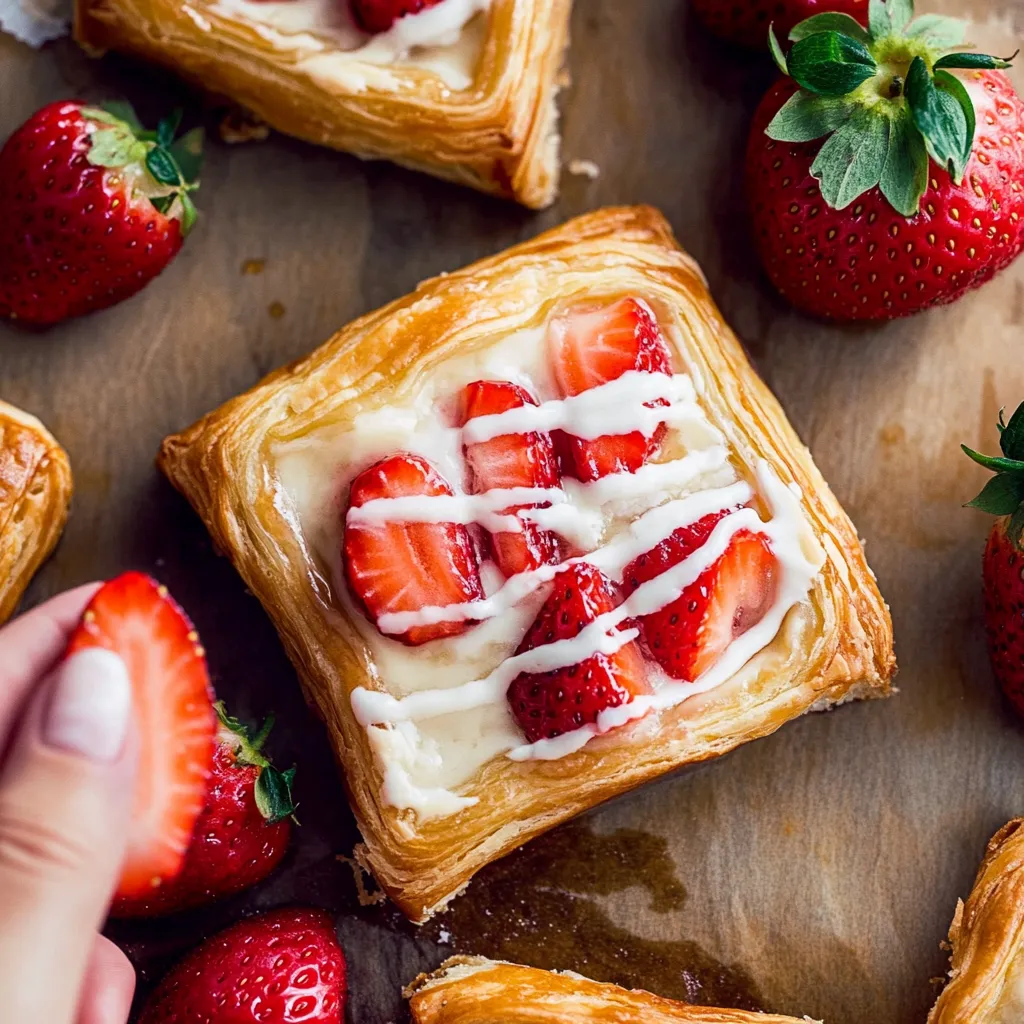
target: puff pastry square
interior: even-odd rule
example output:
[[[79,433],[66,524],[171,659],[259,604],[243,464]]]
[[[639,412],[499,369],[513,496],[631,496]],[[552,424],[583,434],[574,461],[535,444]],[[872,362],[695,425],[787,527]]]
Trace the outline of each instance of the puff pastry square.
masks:
[[[611,984],[598,983],[572,973],[558,973],[473,957],[461,957],[449,960],[434,974],[421,976],[406,991],[414,1024],[561,1024],[566,1021],[614,1024],[814,1024],[811,1019],[690,1005],[658,997],[642,990],[627,990]]]
[[[855,530],[714,305],[698,267],[678,246],[660,213],[641,207],[600,210],[453,274],[425,282],[411,294],[354,322],[317,350],[163,443],[159,465],[192,504],[272,618],[310,696],[328,726],[365,842],[364,858],[388,894],[418,923],[440,909],[483,865],[585,809],[682,765],[717,756],[802,714],[854,698],[886,696],[894,668],[891,623]],[[777,585],[766,611],[694,682],[674,682],[651,666],[646,693],[559,737],[527,743],[503,691],[524,661],[515,652],[550,585],[549,565],[502,584],[485,558],[489,596],[483,604],[442,606],[438,620],[458,630],[460,617],[483,620],[456,635],[410,647],[392,637],[406,627],[400,613],[384,634],[367,618],[346,584],[341,553],[355,513],[345,511],[351,481],[382,458],[403,449],[433,460],[461,492],[461,433],[444,418],[459,390],[482,377],[516,381],[533,389],[544,406],[512,410],[511,416],[582,416],[573,431],[628,436],[636,416],[662,441],[661,452],[642,468],[554,491],[542,516],[568,534],[589,523],[596,535],[576,538],[577,559],[621,578],[628,559],[709,511],[744,506],[721,523],[723,545],[743,523],[760,536],[772,535]],[[673,371],[628,373],[569,402],[553,396],[546,345],[575,312],[628,302],[656,321]],[[582,644],[638,657],[626,617],[654,594],[647,583],[609,616],[626,630],[605,632],[606,617],[556,652],[562,666],[577,665]],[[682,587],[698,565],[687,558],[671,578]],[[713,563],[714,536],[696,557]],[[462,509],[492,496],[451,499]]]
[[[1024,819],[1015,819],[998,831],[989,842],[972,890],[966,902],[959,901],[949,931],[949,941],[952,949],[949,981],[928,1017],[928,1024],[1018,1024],[1024,1020]]]
[[[67,454],[38,419],[0,400],[0,624],[12,614],[31,578],[55,547],[65,524],[72,490],[72,478]]]
[[[230,97],[282,132],[366,158],[382,158],[537,208],[548,206],[557,193],[559,166],[556,97],[568,33],[571,0],[443,0],[437,7],[402,19],[387,33],[369,37],[356,28],[343,0],[76,0],[75,37],[90,52],[128,51],[169,66],[210,91]],[[430,45],[410,46],[414,39],[441,40]]]

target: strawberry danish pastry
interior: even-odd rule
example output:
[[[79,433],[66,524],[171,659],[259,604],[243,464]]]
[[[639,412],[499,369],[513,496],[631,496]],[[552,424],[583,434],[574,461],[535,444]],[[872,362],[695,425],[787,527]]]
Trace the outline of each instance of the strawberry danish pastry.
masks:
[[[890,620],[852,526],[714,306],[699,271],[653,209],[601,210],[454,274],[424,283],[416,292],[349,325],[321,348],[164,443],[160,461],[269,611],[332,735],[366,844],[365,860],[409,917],[421,922],[449,900],[480,867],[573,814],[680,765],[717,756],[804,713],[856,697],[885,696],[894,667]]]

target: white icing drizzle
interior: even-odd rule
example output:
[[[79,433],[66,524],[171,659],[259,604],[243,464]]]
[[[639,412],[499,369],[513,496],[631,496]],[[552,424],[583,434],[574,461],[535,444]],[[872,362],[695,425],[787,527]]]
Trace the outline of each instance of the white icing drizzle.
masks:
[[[582,440],[593,440],[599,437],[639,432],[649,437],[662,425],[704,418],[702,410],[696,403],[693,385],[685,374],[675,375],[630,371],[613,380],[571,397],[548,401],[538,405],[525,405],[499,413],[474,418],[463,427],[463,438],[466,444],[474,444],[505,435],[562,430]],[[645,402],[669,401],[669,406],[646,407]]]

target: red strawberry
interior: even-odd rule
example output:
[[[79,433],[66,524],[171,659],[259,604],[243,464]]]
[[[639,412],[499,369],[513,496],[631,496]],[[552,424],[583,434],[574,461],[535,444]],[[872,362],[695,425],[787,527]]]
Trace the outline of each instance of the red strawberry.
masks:
[[[563,395],[573,396],[616,379],[629,371],[671,374],[671,358],[654,314],[644,302],[633,298],[627,298],[593,309],[576,311],[552,321],[550,333],[555,376]],[[660,443],[660,432],[648,438],[638,431],[624,435],[601,437],[590,441],[572,437],[564,438],[568,459],[580,480],[591,481],[615,472],[635,472],[654,454]]]
[[[724,554],[683,591],[680,597],[662,609],[638,620],[642,640],[653,658],[674,678],[692,681],[713,665],[733,640],[760,621],[773,601],[777,584],[776,562],[767,539],[762,535],[741,529],[732,539]],[[724,511],[705,516],[694,525],[678,529],[666,540],[627,566],[624,575],[624,587],[631,595],[640,585],[660,575],[693,553],[707,540],[718,521],[728,513]]]
[[[323,911],[284,908],[243,920],[212,937],[177,964],[162,980],[142,1010],[138,1024],[281,1024],[341,1024],[346,995],[346,965],[330,916]]]
[[[391,28],[396,21],[408,15],[415,14],[437,5],[442,0],[351,0],[351,9],[356,22],[365,31],[373,34],[384,32]]]
[[[792,76],[771,88],[755,115],[747,153],[747,191],[759,253],[770,280],[789,302],[813,315],[840,320],[891,319],[955,300],[1009,264],[1024,243],[1021,218],[1024,213],[1024,105],[1006,76],[990,69],[1008,66],[1003,60],[973,53],[942,53],[960,41],[963,26],[949,21],[911,22],[906,33],[891,2],[871,34],[816,33],[795,43],[785,64]],[[950,69],[969,69],[959,78]]]
[[[963,445],[963,450],[973,459],[996,474],[969,505],[999,517],[990,531],[983,562],[984,606],[987,644],[992,670],[997,682],[1016,711],[1024,717],[1024,544],[1022,538],[1024,522],[1024,403],[1017,409],[1007,424],[1000,413],[999,423],[1001,455],[996,457],[983,455]]]
[[[868,0],[747,0],[730,2],[726,0],[691,0],[692,9],[710,31],[726,41],[749,48],[766,50],[769,26],[773,25],[778,36],[784,39],[797,24],[812,16],[826,12],[836,12],[849,15],[863,24],[867,23]]]
[[[126,104],[111,104],[109,111],[66,100],[43,107],[10,137],[0,153],[0,315],[40,327],[114,305],[141,290],[171,262],[197,217],[190,195],[200,163],[201,130],[173,142],[178,117],[163,122],[157,132],[145,132]]]
[[[203,810],[214,749],[216,721],[204,652],[192,623],[163,586],[142,573],[130,572],[104,584],[91,601],[69,645],[68,654],[97,646],[118,654],[126,664],[132,683],[134,711],[141,738],[141,752],[127,853],[116,895],[119,900],[148,897],[181,872],[197,819]]]
[[[643,660],[635,643],[629,642],[612,655],[596,654],[573,666],[544,673],[522,674],[513,681],[507,695],[514,716],[530,742],[553,738],[596,721],[600,712],[627,702],[636,696],[648,692]],[[577,636],[583,628],[621,603],[621,598],[612,582],[597,568],[587,563],[571,563],[554,578],[551,593],[517,650],[518,654],[552,642]]]
[[[473,493],[482,493],[490,489],[522,487],[555,488],[560,485],[560,474],[551,436],[545,433],[531,432],[524,434],[501,435],[490,440],[466,446],[465,453]],[[521,533],[499,533],[491,535],[490,541],[495,561],[506,577],[559,561],[558,543],[555,534],[525,522]],[[462,422],[481,416],[496,414],[537,402],[524,388],[507,381],[477,381],[467,386],[462,393]],[[513,506],[503,511],[510,514],[521,508],[537,506]]]
[[[418,610],[425,606],[458,604],[484,598],[477,556],[467,527],[453,523],[388,522],[346,526],[344,541],[345,568],[350,587],[375,623],[382,614]],[[351,485],[348,508],[357,508],[370,500],[399,497],[453,495],[452,488],[436,469],[420,456],[402,453],[386,458],[361,473]],[[444,622],[429,626],[415,627],[395,638],[412,646],[466,631],[469,622]]]
[[[278,772],[261,751],[274,723],[271,716],[254,736],[240,721],[227,715],[222,702],[215,706],[221,726],[205,806],[195,827],[181,874],[152,894],[117,901],[111,913],[123,917],[151,916],[181,911],[233,895],[261,882],[277,867],[286,852],[291,836],[291,817],[295,809],[290,790],[296,769]]]

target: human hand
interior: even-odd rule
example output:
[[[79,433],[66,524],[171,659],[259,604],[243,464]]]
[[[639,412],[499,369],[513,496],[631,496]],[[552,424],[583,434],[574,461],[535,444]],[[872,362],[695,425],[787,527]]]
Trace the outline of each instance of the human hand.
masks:
[[[132,799],[137,743],[132,725],[130,680],[121,660],[107,651],[87,650],[61,662],[70,636],[97,587],[91,584],[59,596],[0,629],[0,1002],[2,1019],[35,1024],[125,1024],[134,992],[134,972],[124,953],[97,932],[106,914],[124,855]]]

